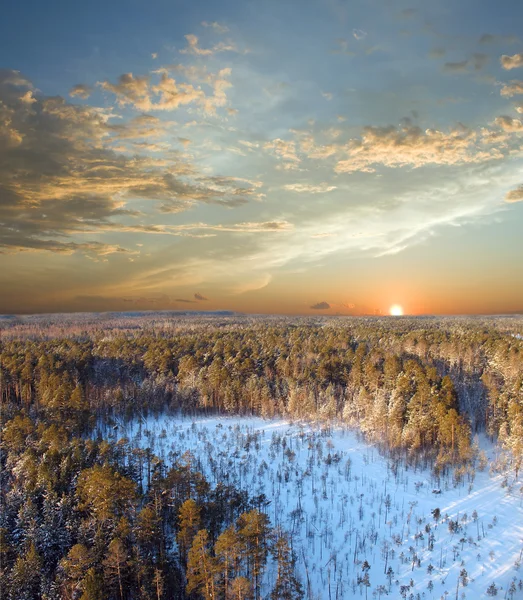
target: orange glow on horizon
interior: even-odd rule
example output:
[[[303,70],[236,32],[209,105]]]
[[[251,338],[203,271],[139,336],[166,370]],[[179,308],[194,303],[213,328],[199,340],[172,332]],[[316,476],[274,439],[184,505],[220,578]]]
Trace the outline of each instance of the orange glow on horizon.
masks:
[[[401,316],[404,314],[403,309],[400,305],[396,304],[395,304],[391,306],[389,310],[391,316]]]

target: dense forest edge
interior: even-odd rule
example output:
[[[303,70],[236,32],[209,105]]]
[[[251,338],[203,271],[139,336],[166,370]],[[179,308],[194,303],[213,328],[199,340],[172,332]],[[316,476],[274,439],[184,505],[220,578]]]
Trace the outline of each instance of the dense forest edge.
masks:
[[[358,430],[388,458],[443,474],[452,470],[458,479],[485,462],[474,435],[484,432],[504,450],[497,467],[517,480],[523,455],[523,318],[419,319],[258,318],[233,316],[183,317],[158,313],[150,315],[93,315],[25,317],[0,320],[0,391],[2,435],[0,442],[0,589],[7,599],[109,599],[261,598],[260,581],[269,559],[277,562],[278,570],[270,594],[272,600],[303,598],[303,587],[295,575],[292,542],[287,532],[270,526],[264,495],[253,496],[225,484],[212,487],[189,453],[169,467],[146,449],[133,448],[124,441],[95,435],[101,422],[117,431],[119,420],[154,413],[253,415],[340,423]]]

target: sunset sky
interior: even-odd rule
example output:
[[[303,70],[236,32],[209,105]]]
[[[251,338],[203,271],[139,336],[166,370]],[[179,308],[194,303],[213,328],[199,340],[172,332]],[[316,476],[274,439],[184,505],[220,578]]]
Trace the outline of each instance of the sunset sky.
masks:
[[[121,0],[80,2],[39,0],[4,4],[0,29],[0,313],[165,309],[176,310],[233,310],[252,313],[321,314],[388,314],[395,303],[408,314],[489,313],[523,312],[523,3],[507,0],[449,0],[419,3],[378,0],[223,1]]]

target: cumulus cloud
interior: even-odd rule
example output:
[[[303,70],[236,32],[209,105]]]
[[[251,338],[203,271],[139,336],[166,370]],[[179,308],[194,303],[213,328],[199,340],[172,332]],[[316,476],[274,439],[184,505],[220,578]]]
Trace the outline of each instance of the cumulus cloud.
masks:
[[[97,83],[103,90],[113,93],[116,97],[117,104],[122,107],[129,105],[141,111],[173,111],[183,106],[194,105],[199,106],[205,112],[209,114],[215,114],[217,107],[224,107],[227,103],[226,91],[232,85],[229,79],[231,72],[231,68],[224,68],[215,73],[209,73],[205,70],[201,71],[195,69],[185,68],[180,65],[174,65],[170,68],[165,67],[154,72],[154,75],[159,75],[159,80],[153,81],[150,75],[135,76],[131,73],[122,74],[115,83],[106,80]],[[206,93],[200,85],[196,86],[187,81],[178,81],[169,75],[170,69],[179,71],[188,78],[193,78],[199,83],[204,83],[210,90]]]
[[[159,118],[155,116],[147,114],[141,114],[125,122],[119,123],[107,123],[107,131],[114,139],[119,140],[142,138],[155,138],[163,136],[173,126],[177,123],[168,121],[163,121]]]
[[[517,80],[512,80],[509,84],[505,84],[501,89],[500,94],[504,97],[512,97],[516,95],[520,95],[523,94],[523,81]]]
[[[108,81],[102,81],[97,83],[103,90],[111,92],[116,96],[117,101],[120,106],[124,106],[129,104],[133,105],[142,110],[148,110],[152,107],[149,97],[149,86],[150,78],[148,75],[135,77],[132,73],[124,73],[119,78],[117,83],[112,83]]]
[[[447,132],[430,129],[423,130],[417,126],[407,125],[401,128],[391,127],[377,127],[369,126],[364,128],[361,138],[352,140],[342,149],[348,156],[337,163],[335,170],[340,173],[348,173],[357,171],[374,172],[377,164],[395,168],[405,166],[418,167],[429,164],[448,165],[483,162],[489,160],[502,158],[503,154],[497,147],[478,148],[479,138],[478,133],[463,126],[459,126]]]
[[[512,118],[508,116],[500,116],[495,119],[495,124],[497,125],[505,131],[510,132],[514,132],[523,130],[523,124],[521,120]]]
[[[83,84],[78,84],[73,86],[69,92],[69,96],[74,97],[78,97],[82,99],[86,99],[89,98],[93,90],[91,86]]]
[[[126,202],[134,198],[151,200],[157,209],[166,212],[185,210],[199,203],[214,204],[227,207],[237,206],[259,196],[259,184],[251,185],[245,180],[205,175],[187,161],[118,153],[111,145],[115,139],[127,139],[145,135],[159,136],[161,132],[159,121],[155,116],[142,114],[123,124],[113,125],[111,111],[89,106],[71,104],[59,97],[35,96],[35,102],[24,101],[23,97],[34,88],[25,78],[15,71],[2,71],[0,75],[0,246],[4,251],[43,250],[60,253],[80,252],[103,255],[128,251],[117,244],[98,241],[78,241],[79,236],[117,232],[127,232],[181,235],[163,226],[132,222],[144,214],[126,207]]]
[[[311,193],[315,194],[320,193],[326,193],[337,189],[336,186],[330,185],[326,183],[314,184],[303,184],[295,183],[293,184],[287,184],[283,186],[285,190],[300,193]]]
[[[194,296],[195,300],[200,301],[208,301],[209,299],[201,294],[199,293],[195,293]]]
[[[177,85],[174,79],[163,73],[159,82],[155,85],[151,85],[150,76],[135,76],[131,73],[126,73],[121,75],[116,83],[105,81],[97,83],[101,88],[114,94],[118,105],[122,107],[128,105],[143,111],[160,110],[173,110],[178,108],[182,105],[200,101],[204,98],[204,93],[189,84]]]
[[[509,55],[502,55],[500,59],[501,66],[506,70],[510,70],[516,68],[523,67],[523,53],[518,53],[520,54],[515,54],[511,56]]]
[[[290,170],[297,169],[300,162],[300,160],[296,152],[296,145],[294,141],[286,141],[278,138],[264,144],[264,149],[272,152],[274,155],[283,160],[283,169]]]
[[[505,196],[505,201],[509,203],[513,203],[523,201],[523,185],[521,185],[516,188],[512,190],[509,191]]]
[[[331,308],[330,304],[324,301],[311,305],[310,308],[316,310],[327,310]]]

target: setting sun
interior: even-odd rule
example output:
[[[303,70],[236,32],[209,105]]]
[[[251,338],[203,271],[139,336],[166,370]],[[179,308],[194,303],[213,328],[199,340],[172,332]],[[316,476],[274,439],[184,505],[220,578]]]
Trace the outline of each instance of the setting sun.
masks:
[[[403,314],[403,308],[399,305],[396,304],[391,306],[389,311],[391,316],[402,316]]]

